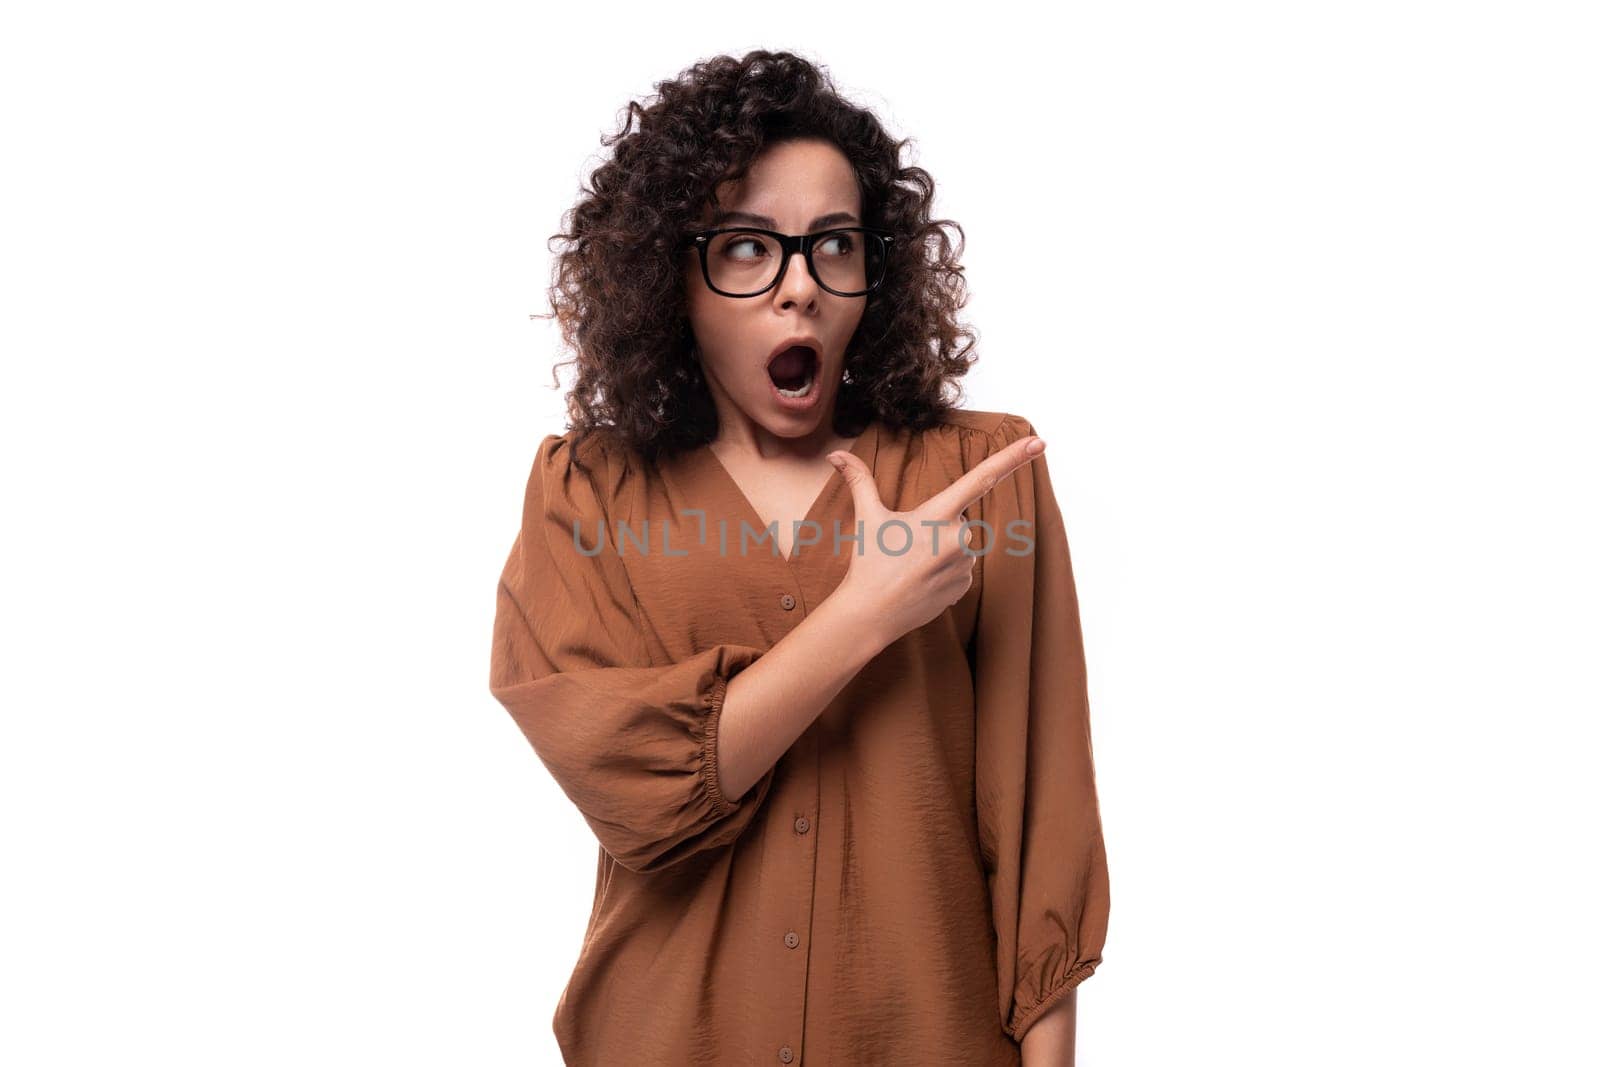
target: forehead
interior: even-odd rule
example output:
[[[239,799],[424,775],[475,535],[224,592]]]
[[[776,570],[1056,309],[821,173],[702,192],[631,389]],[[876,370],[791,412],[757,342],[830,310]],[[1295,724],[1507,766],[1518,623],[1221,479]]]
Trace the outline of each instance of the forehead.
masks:
[[[724,182],[717,187],[718,206],[723,212],[734,211],[768,216],[781,228],[803,229],[817,216],[844,211],[860,216],[860,189],[849,159],[834,145],[825,141],[810,139],[769,146],[752,164],[747,175],[739,181]],[[705,214],[710,217],[713,209],[708,203]]]

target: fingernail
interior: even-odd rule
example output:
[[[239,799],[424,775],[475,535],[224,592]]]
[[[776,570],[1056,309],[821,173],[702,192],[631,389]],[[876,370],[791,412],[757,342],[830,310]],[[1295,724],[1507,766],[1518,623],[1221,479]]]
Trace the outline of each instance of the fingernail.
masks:
[[[1035,437],[1024,450],[1028,455],[1037,455],[1043,452],[1045,447],[1045,443],[1042,438]]]
[[[829,454],[827,457],[828,461],[837,469],[842,470],[843,462],[841,458],[836,454]]]

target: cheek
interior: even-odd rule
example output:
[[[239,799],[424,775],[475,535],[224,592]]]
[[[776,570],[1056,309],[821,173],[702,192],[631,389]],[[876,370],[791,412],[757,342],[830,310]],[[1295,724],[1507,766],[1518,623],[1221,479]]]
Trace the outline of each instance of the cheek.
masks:
[[[705,284],[697,264],[691,273],[685,272],[683,283],[686,312],[695,328],[716,329],[738,317],[737,312],[743,309],[730,306],[733,302],[711,291]]]
[[[700,358],[721,379],[730,381],[730,376],[738,373],[746,330],[741,324],[738,308],[731,308],[715,294],[701,294],[711,299],[706,299],[691,293],[687,302],[687,314],[693,336],[700,351]]]
[[[703,347],[716,347],[730,330],[727,309],[718,306],[713,298],[715,294],[691,291],[686,302],[686,312],[693,331]]]
[[[844,319],[848,326],[847,333],[853,333],[865,314],[866,304],[862,299],[849,300],[849,305],[844,312]]]

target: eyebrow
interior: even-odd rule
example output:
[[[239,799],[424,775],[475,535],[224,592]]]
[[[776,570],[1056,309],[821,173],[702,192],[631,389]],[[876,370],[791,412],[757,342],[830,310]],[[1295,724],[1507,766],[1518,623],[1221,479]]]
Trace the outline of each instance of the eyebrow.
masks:
[[[718,211],[711,220],[711,226],[715,227],[727,222],[745,223],[777,230],[776,220],[767,216],[741,211]],[[811,221],[809,229],[814,230],[827,226],[844,223],[858,223],[859,221],[853,213],[846,211],[841,211],[819,216]]]

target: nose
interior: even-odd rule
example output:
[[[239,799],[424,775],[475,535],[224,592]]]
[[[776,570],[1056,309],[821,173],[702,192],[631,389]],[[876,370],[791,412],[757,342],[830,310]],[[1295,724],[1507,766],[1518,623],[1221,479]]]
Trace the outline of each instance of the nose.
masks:
[[[783,274],[775,291],[780,299],[807,303],[814,299],[819,289],[815,279],[811,276],[804,252],[794,252],[786,261],[783,268]]]

